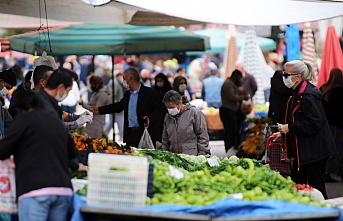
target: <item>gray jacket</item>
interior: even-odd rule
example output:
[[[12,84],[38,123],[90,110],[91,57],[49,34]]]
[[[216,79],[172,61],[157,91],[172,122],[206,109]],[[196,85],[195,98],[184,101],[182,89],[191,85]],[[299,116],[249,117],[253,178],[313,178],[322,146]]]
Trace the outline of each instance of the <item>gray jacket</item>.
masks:
[[[209,136],[207,131],[207,127],[205,119],[204,114],[193,106],[187,103],[183,110],[180,114],[176,116],[172,116],[169,114],[165,115],[164,123],[164,127],[162,139],[162,149],[167,150],[174,153],[181,153],[191,155],[210,155]]]
[[[89,104],[83,104],[82,106],[86,109],[90,110],[90,106],[97,106],[97,107],[106,105],[110,103],[110,90],[107,86],[103,86],[98,92],[93,92]],[[93,122],[87,124],[85,129],[84,130],[84,134],[93,138],[100,138],[102,137],[103,129],[105,123],[104,116],[102,115],[94,115],[93,118]]]

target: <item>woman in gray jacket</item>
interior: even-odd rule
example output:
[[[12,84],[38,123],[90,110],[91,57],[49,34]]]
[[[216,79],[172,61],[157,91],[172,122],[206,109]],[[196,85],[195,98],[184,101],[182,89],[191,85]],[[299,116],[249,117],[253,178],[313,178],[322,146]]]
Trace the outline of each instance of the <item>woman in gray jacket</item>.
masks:
[[[90,103],[86,104],[82,103],[83,108],[90,110],[91,105],[92,106],[103,106],[109,104],[110,100],[110,91],[108,87],[103,85],[103,81],[101,77],[96,75],[93,75],[90,79],[90,84],[92,92],[92,95],[90,99]],[[93,138],[101,138],[103,134],[103,128],[105,124],[105,121],[104,116],[98,115],[97,115],[93,117],[93,122],[87,124],[85,128],[83,134]]]
[[[205,119],[204,114],[189,103],[183,104],[181,95],[177,92],[173,90],[169,90],[165,95],[163,99],[163,102],[168,110],[168,114],[166,114],[164,121],[164,127],[162,139],[162,148],[171,152],[176,153],[181,153],[191,155],[204,155],[210,157],[209,136],[207,131],[207,127]]]

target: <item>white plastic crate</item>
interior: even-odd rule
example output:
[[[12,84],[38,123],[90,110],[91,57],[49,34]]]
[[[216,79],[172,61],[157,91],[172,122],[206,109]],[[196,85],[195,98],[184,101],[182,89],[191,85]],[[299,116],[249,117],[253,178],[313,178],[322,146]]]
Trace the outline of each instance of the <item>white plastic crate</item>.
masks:
[[[99,153],[90,153],[88,160],[89,169],[88,172],[88,177],[87,204],[92,205],[106,207],[115,207],[128,208],[145,206],[147,192],[149,165],[147,158],[123,155],[119,155]]]

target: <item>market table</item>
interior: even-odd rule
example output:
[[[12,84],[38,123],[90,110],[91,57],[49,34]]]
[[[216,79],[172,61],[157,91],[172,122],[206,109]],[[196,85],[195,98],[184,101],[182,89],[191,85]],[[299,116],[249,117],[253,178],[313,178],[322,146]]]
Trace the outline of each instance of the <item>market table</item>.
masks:
[[[133,221],[137,220],[142,221],[176,221],[180,220],[195,221],[210,221],[211,217],[205,215],[189,214],[172,213],[162,212],[150,212],[130,210],[121,209],[105,208],[98,208],[86,206],[81,206],[81,213],[83,214],[84,220],[111,220],[118,219],[122,221]]]
[[[295,203],[275,200],[257,201],[250,201],[238,200],[231,198],[226,198],[209,205],[203,206],[160,205],[150,206],[131,209],[109,208],[104,208],[87,205],[85,199],[77,195],[74,198],[74,213],[72,219],[73,221],[104,220],[119,219],[124,221],[127,220],[158,220],[162,221],[177,220],[184,220],[188,221],[199,220],[219,221],[240,220],[322,220],[343,221],[341,209],[310,206],[305,204]]]

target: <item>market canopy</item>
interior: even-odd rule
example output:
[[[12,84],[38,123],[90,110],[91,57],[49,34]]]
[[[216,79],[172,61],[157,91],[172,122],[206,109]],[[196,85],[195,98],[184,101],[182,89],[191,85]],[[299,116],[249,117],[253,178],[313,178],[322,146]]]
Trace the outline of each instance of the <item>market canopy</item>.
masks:
[[[167,26],[144,26],[122,25],[106,24],[84,23],[85,24],[76,25],[48,31],[36,32],[9,37],[9,49],[25,53],[34,54],[41,54],[44,50],[50,55],[113,55],[136,54],[149,53],[170,52],[193,51],[205,50],[210,48],[209,38],[186,31]],[[49,41],[51,45],[51,52],[50,49]]]
[[[227,29],[219,28],[209,28],[211,29],[206,29],[193,32],[200,35],[206,36],[210,38],[210,41],[211,49],[206,50],[205,53],[214,54],[219,53],[224,53],[228,44],[229,37],[228,35],[228,31]],[[262,37],[256,37],[257,42],[261,49],[262,50],[272,50],[276,49],[276,44],[274,40]],[[236,37],[237,45],[239,49],[243,47],[245,43],[245,34],[243,33],[236,32]],[[191,53],[186,53],[191,55],[194,54],[203,53],[205,52],[189,52]]]
[[[25,23],[25,16],[29,17],[38,18],[35,22],[30,19],[30,26],[35,26],[40,27],[42,21],[46,26],[45,16],[52,22],[48,24],[55,24],[51,20],[55,20],[69,22],[90,22],[120,24],[127,23],[137,25],[175,25],[179,26],[203,22],[224,24],[247,25],[280,25],[305,22],[337,17],[343,15],[343,5],[342,1],[298,0],[278,0],[276,5],[274,0],[260,0],[256,1],[248,0],[214,0],[210,1],[204,0],[176,0],[172,1],[166,0],[148,0],[144,1],[138,0],[123,0],[111,1],[101,6],[94,6],[86,3],[81,0],[67,0],[59,1],[53,0],[37,1],[18,0],[14,1],[0,1],[0,14],[23,16],[22,18],[10,19],[0,23],[0,27],[4,26],[9,27],[18,27]]]
[[[17,0],[15,1],[0,1],[0,28],[36,28],[41,27],[46,28],[48,24],[51,26],[71,24],[90,22],[95,23],[127,24],[138,25],[166,25],[185,26],[191,24],[202,23],[200,22],[153,12],[140,8],[117,2],[111,2],[102,6],[95,7],[80,0],[62,0],[64,1],[49,0],[39,1]],[[96,2],[93,0],[89,1],[92,2]]]
[[[239,1],[235,0],[176,0],[148,0],[144,1],[140,0],[118,0],[116,1],[151,11],[173,16],[199,21],[222,24],[249,25],[281,25],[305,22],[337,17],[343,15],[343,5],[342,1],[302,0],[242,0]]]

